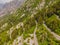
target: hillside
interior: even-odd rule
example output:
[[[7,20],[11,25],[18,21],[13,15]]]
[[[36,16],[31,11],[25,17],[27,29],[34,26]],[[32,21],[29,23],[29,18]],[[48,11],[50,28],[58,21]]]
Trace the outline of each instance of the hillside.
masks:
[[[0,45],[60,45],[60,0],[26,0],[26,2],[24,2],[24,4],[13,13],[9,14],[9,13],[6,15],[0,18]]]

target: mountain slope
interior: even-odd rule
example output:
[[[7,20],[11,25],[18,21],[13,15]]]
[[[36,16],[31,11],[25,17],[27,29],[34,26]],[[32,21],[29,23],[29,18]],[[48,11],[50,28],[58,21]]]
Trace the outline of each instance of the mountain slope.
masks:
[[[0,16],[6,15],[8,13],[12,13],[13,12],[22,5],[25,1],[23,0],[12,0],[11,2],[7,3],[6,3],[1,6],[3,8],[0,8]]]
[[[8,14],[0,18],[0,45],[60,45],[60,31],[59,33],[60,29],[60,0],[49,0],[51,1],[47,0],[26,0],[26,2],[19,8],[13,13],[12,14]]]

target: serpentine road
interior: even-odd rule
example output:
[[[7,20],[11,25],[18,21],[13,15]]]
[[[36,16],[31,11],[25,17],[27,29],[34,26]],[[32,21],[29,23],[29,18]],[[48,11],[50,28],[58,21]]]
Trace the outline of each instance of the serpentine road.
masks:
[[[60,40],[60,36],[55,33],[50,30],[52,29],[50,29],[45,25],[47,24],[43,24],[50,33],[58,40]]]

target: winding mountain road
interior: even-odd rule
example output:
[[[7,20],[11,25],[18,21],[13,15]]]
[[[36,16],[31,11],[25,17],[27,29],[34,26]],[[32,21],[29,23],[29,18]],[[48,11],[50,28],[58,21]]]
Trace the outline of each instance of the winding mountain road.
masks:
[[[50,33],[58,40],[60,40],[60,36],[55,33],[50,30],[52,29],[50,29],[45,25],[47,24],[43,24]]]
[[[36,27],[34,31],[34,41],[35,45],[39,45],[38,44],[37,38],[35,33],[36,33],[38,23],[36,22],[38,21],[35,21],[36,25]]]

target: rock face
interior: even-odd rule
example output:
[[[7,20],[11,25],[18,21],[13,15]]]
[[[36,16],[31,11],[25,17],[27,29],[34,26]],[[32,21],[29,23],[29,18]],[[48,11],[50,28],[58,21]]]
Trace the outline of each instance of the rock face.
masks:
[[[0,4],[0,15],[4,15],[8,13],[10,13],[14,11],[21,6],[24,2],[24,0],[12,0],[11,2],[3,4]]]
[[[7,11],[8,14],[4,16],[3,15],[0,19],[0,45],[60,45],[60,1],[58,0],[49,0],[51,1],[47,0],[24,0],[26,1],[22,0],[13,0],[13,1],[9,3],[4,6],[6,10],[10,11],[11,12],[13,13],[8,13]],[[21,5],[21,7],[18,6]],[[11,11],[14,10],[13,12]]]

